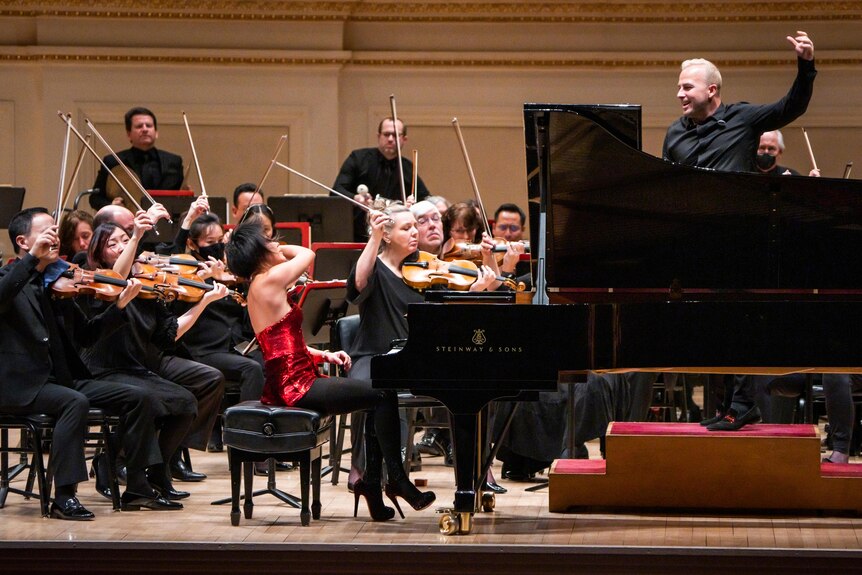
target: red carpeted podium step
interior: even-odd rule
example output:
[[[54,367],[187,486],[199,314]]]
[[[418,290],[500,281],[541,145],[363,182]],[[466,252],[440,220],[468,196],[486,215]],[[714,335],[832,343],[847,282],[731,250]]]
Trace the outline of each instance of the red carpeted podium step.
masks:
[[[862,512],[862,465],[820,464],[820,435],[814,425],[752,425],[735,432],[711,432],[697,424],[671,423],[634,423],[612,422],[609,427],[606,442],[606,460],[558,460],[553,464],[549,477],[549,509],[558,512],[587,507],[759,510],[845,510]]]

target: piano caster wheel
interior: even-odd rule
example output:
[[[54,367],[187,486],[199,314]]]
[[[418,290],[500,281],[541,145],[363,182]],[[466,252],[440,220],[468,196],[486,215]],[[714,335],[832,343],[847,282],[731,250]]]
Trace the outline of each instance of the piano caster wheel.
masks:
[[[481,498],[481,504],[482,510],[486,512],[492,512],[495,508],[495,494],[491,492],[483,492]]]
[[[439,530],[441,534],[449,536],[454,535],[460,530],[460,523],[459,516],[454,513],[444,513],[439,520]]]

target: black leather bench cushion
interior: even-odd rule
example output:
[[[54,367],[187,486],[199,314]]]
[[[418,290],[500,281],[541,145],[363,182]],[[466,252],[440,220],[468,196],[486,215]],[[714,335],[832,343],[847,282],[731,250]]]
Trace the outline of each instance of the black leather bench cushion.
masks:
[[[224,443],[230,447],[259,453],[285,453],[301,451],[314,448],[325,443],[328,438],[328,429],[331,424],[331,417],[321,415],[314,411],[294,407],[276,406],[268,406],[256,401],[246,401],[228,408],[224,415]]]

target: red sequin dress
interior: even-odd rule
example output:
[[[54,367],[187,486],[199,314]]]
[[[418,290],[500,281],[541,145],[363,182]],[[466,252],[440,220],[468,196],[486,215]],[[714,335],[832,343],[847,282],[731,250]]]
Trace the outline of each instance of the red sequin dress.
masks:
[[[300,307],[293,306],[280,320],[257,333],[257,339],[265,361],[265,382],[261,402],[268,405],[282,405],[293,406],[311,387],[315,379],[319,376],[313,359],[306,346],[302,333],[303,316]]]

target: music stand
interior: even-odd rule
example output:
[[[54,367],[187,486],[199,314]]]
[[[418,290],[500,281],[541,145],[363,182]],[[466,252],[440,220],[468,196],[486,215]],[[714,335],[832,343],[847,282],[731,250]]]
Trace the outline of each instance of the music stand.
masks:
[[[318,241],[329,242],[350,242],[353,238],[353,208],[350,203],[339,197],[320,195],[288,195],[284,196],[272,196],[267,199],[267,204],[272,210],[278,222],[308,222],[311,227],[311,237]]]
[[[23,205],[23,201],[25,193],[25,188],[21,187],[4,186],[0,186],[0,228],[8,229],[8,224],[12,218],[21,211]]]
[[[315,254],[315,259],[310,270],[311,277],[316,281],[345,280],[349,277],[350,272],[365,246],[365,243],[343,242],[314,242],[310,247]]]
[[[302,329],[306,344],[328,344],[330,340],[330,330],[335,321],[346,315],[358,313],[358,309],[346,301],[346,281],[329,281],[327,282],[312,282],[305,285],[297,303],[303,312],[303,322]]]

